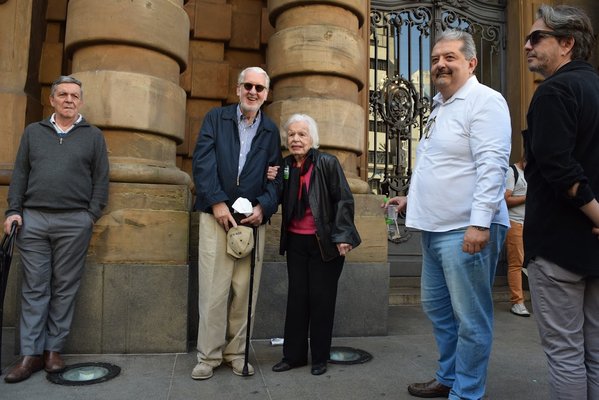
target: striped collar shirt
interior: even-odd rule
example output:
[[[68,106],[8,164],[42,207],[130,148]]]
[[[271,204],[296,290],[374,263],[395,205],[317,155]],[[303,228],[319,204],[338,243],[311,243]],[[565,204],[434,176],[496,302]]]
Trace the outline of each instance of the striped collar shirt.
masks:
[[[248,124],[247,118],[243,115],[239,106],[237,108],[237,116],[240,145],[239,161],[238,166],[238,177],[239,177],[247,159],[247,156],[251,148],[252,142],[256,134],[261,121],[261,111],[259,111],[252,124]]]

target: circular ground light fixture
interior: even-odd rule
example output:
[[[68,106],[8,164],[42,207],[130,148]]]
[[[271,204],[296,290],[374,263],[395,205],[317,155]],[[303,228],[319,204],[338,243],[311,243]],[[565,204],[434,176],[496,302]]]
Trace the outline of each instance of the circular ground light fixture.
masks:
[[[112,364],[97,362],[91,362],[87,363],[80,363],[67,366],[63,371],[56,373],[51,373],[47,374],[47,378],[50,382],[61,385],[70,386],[79,386],[95,384],[107,381],[119,375],[121,368]]]
[[[348,347],[331,347],[329,359],[329,362],[333,364],[359,364],[367,362],[372,359],[372,355],[366,351],[354,348]]]

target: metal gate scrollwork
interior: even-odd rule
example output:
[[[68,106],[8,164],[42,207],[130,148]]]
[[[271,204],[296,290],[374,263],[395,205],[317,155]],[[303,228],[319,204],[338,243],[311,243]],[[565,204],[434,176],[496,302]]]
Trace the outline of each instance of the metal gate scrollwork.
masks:
[[[420,97],[415,87],[411,82],[400,76],[394,76],[383,81],[377,90],[372,93],[371,102],[374,109],[389,126],[388,138],[393,139],[397,137],[401,140],[409,140],[410,128],[418,125],[419,117],[423,116],[428,109],[429,100],[425,97]]]

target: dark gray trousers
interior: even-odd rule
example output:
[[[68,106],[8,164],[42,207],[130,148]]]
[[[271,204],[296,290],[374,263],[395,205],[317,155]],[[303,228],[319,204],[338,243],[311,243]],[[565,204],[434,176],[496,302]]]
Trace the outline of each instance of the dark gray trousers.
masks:
[[[40,355],[44,350],[53,351],[61,351],[69,333],[74,311],[74,301],[79,288],[87,252],[93,229],[94,222],[91,214],[84,210],[61,212],[45,212],[33,209],[25,209],[23,213],[23,225],[20,229],[16,243],[21,255],[23,267],[22,275],[20,333],[21,355]]]

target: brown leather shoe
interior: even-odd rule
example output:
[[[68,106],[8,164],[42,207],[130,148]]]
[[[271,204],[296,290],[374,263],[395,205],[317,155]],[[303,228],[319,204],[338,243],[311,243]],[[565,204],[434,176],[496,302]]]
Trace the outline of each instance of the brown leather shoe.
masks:
[[[444,385],[436,381],[436,378],[430,381],[425,383],[413,383],[408,386],[408,392],[412,395],[417,397],[426,398],[438,398],[436,397],[448,398],[451,388]]]
[[[44,365],[44,362],[41,356],[24,356],[20,361],[4,378],[5,382],[10,383],[15,383],[20,382],[29,378],[33,373],[43,369]]]
[[[44,351],[44,363],[45,367],[44,368],[46,372],[51,373],[55,373],[63,371],[65,368],[65,364],[62,358],[58,352],[50,351]]]

